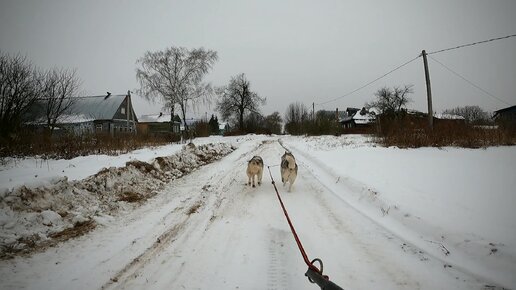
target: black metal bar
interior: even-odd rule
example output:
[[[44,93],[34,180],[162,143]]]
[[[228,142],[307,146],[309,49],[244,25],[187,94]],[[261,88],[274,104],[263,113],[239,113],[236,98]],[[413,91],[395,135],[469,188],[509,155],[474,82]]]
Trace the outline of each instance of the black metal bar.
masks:
[[[344,289],[332,282],[324,276],[315,271],[310,268],[309,267],[307,271],[305,274],[309,279],[315,283],[323,290],[342,290]]]

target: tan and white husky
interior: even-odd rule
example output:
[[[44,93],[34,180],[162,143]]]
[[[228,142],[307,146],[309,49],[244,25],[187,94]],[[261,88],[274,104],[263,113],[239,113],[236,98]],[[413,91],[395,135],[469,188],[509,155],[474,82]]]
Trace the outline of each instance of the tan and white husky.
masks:
[[[281,174],[283,185],[284,187],[288,181],[289,187],[288,191],[290,192],[293,184],[296,179],[298,170],[298,166],[292,153],[286,151],[284,155],[281,158]]]
[[[248,180],[248,185],[252,185],[252,187],[255,187],[255,177],[256,175],[258,185],[261,185],[262,178],[263,172],[263,166],[264,166],[262,158],[259,156],[255,156],[250,160],[248,162],[247,172]]]

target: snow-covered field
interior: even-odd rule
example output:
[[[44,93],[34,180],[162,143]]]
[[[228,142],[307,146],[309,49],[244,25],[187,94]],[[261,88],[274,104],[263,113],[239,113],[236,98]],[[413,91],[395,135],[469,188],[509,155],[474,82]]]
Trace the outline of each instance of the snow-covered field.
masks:
[[[366,137],[357,135],[309,137],[247,135],[242,137],[196,139],[196,145],[218,142],[230,143],[237,149],[225,157],[168,183],[141,206],[102,218],[102,223],[89,233],[30,256],[0,261],[0,289],[318,289],[304,277],[306,268],[278,202],[266,170],[262,186],[255,188],[246,187],[246,162],[254,155],[260,155],[271,169],[274,178],[280,185],[279,162],[285,147],[293,152],[299,165],[298,177],[291,193],[279,185],[279,190],[309,257],[324,260],[324,272],[331,280],[345,289],[516,289],[516,215],[512,209],[516,204],[516,147],[496,147],[484,149],[436,148],[404,149],[379,147]],[[11,160],[0,169],[2,200],[15,187],[25,184],[35,186],[47,185],[60,176],[67,176],[69,180],[81,180],[105,167],[125,165],[127,161],[137,159],[148,162],[153,158],[179,152],[181,145],[147,149],[118,157],[92,156],[66,160],[39,161],[35,160]],[[0,231],[5,227],[0,214]]]

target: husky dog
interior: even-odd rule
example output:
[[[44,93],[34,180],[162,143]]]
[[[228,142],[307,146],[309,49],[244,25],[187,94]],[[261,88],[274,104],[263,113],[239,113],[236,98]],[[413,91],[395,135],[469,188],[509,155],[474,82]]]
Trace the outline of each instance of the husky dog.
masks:
[[[252,185],[252,187],[255,187],[255,178],[254,178],[256,175],[257,179],[258,185],[261,185],[262,178],[263,172],[263,166],[264,166],[262,158],[259,156],[255,156],[250,160],[248,162],[247,172],[248,180],[248,185]]]
[[[288,191],[290,192],[293,184],[297,176],[298,168],[298,166],[292,153],[287,151],[286,151],[284,155],[281,157],[281,174],[283,185],[284,187],[288,181],[289,183],[289,187]]]

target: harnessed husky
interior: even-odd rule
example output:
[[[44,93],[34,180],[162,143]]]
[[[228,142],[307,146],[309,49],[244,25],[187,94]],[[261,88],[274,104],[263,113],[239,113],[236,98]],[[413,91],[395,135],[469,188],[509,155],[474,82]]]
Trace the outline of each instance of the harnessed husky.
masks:
[[[261,157],[259,156],[255,156],[250,160],[248,162],[247,172],[248,180],[248,185],[252,185],[252,187],[255,187],[255,177],[256,175],[258,185],[261,185],[262,178],[263,172],[263,161]]]
[[[281,158],[281,174],[283,185],[284,187],[288,181],[289,185],[288,191],[290,192],[293,184],[296,179],[298,170],[298,166],[292,153],[286,151],[284,155]]]

